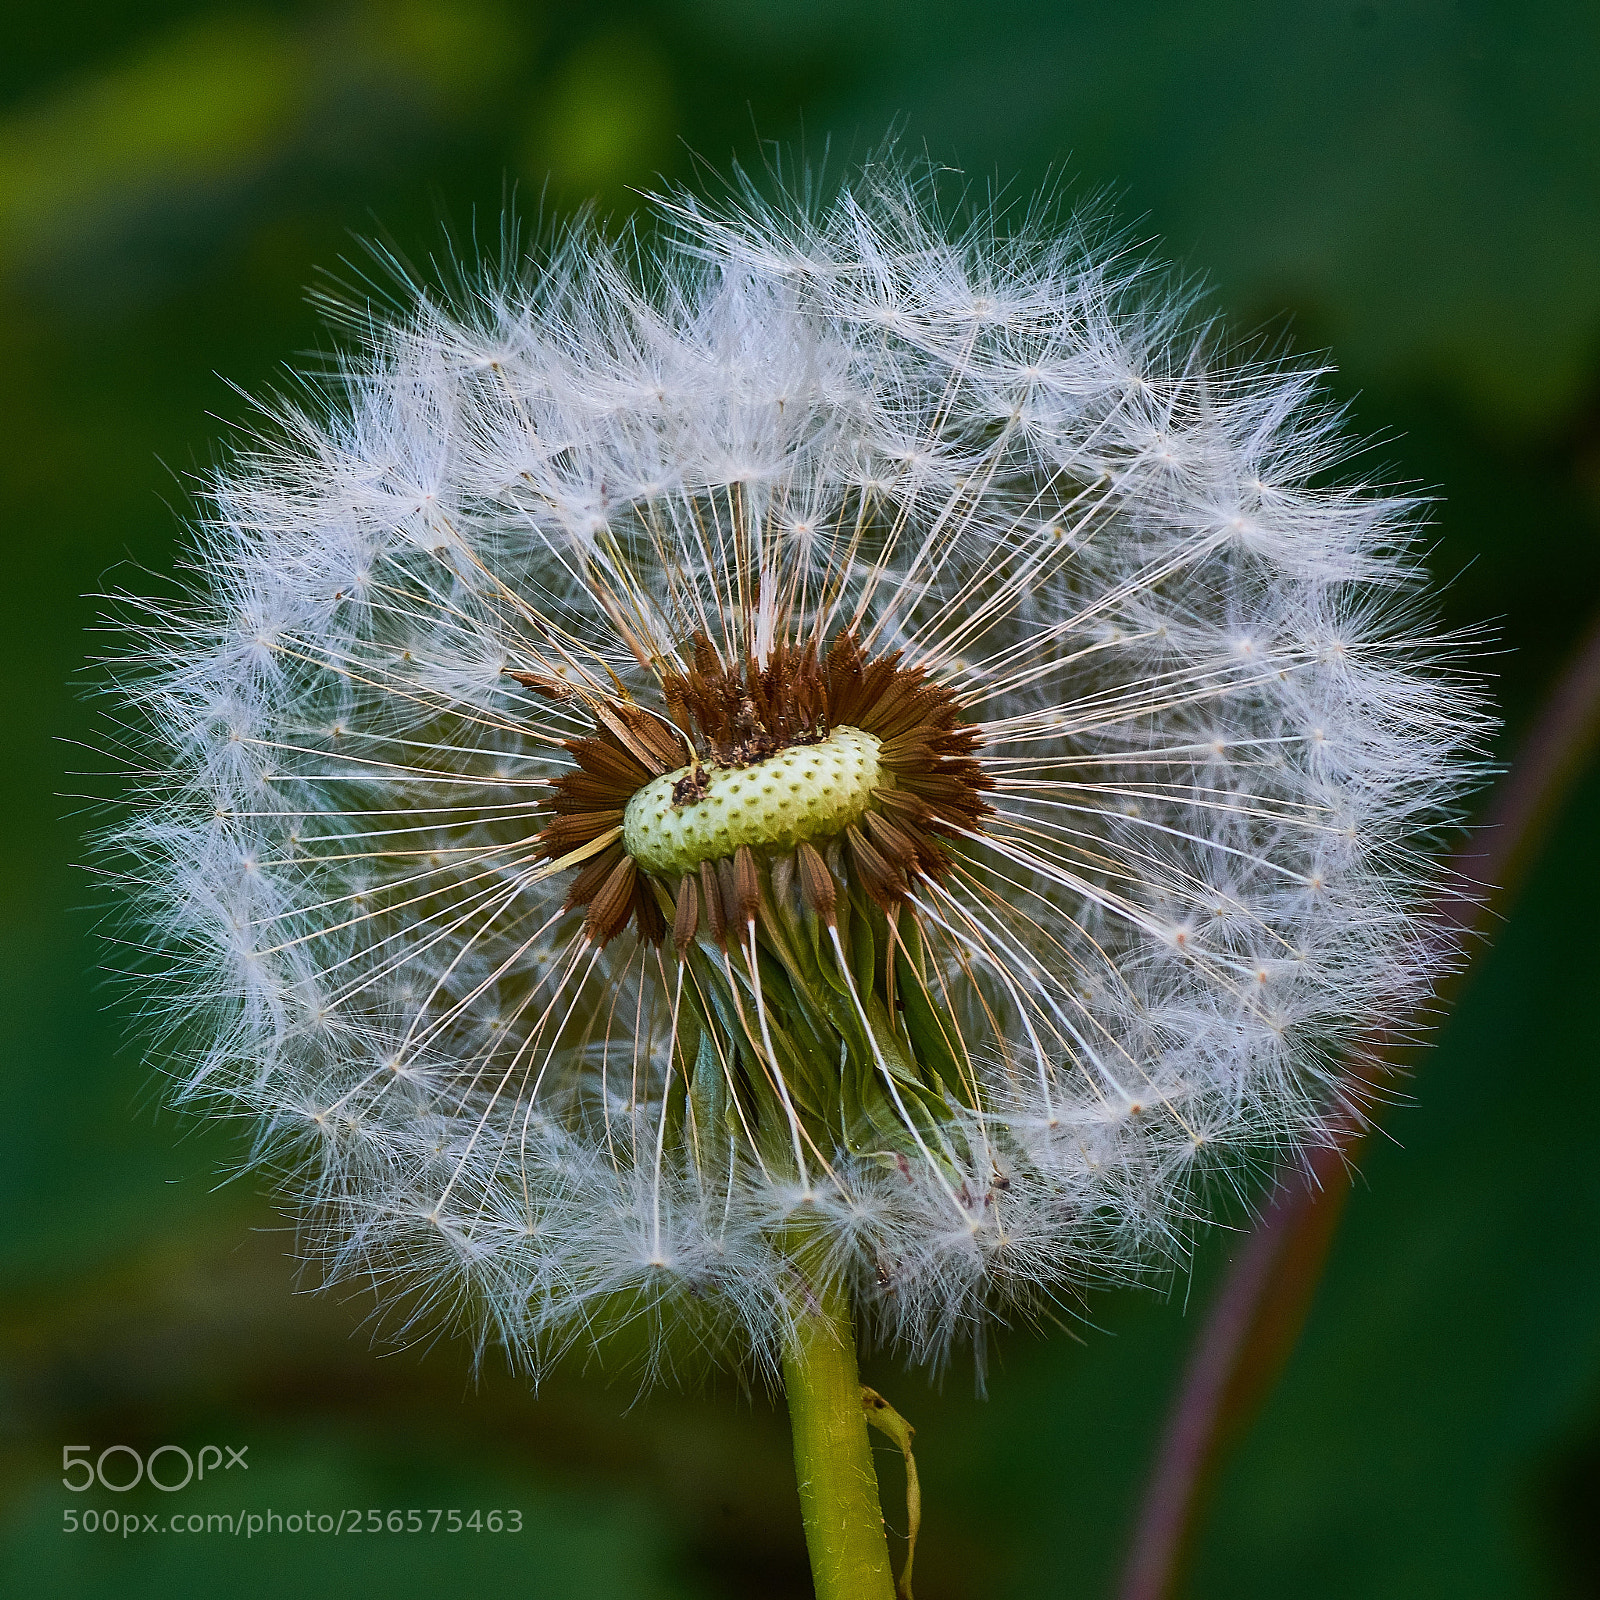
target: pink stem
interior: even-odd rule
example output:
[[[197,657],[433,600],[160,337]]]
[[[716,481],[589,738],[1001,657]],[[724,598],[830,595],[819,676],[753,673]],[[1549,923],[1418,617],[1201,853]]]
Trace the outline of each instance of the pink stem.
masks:
[[[1120,1592],[1121,1600],[1167,1600],[1174,1595],[1205,1495],[1224,1450],[1265,1398],[1298,1338],[1348,1194],[1348,1166],[1371,1128],[1367,1119],[1349,1113],[1336,1128],[1334,1140],[1310,1159],[1309,1170],[1278,1184],[1243,1247],[1230,1263],[1190,1357],[1149,1478]],[[1432,913],[1440,937],[1467,959],[1482,948],[1481,936],[1508,907],[1600,733],[1600,626],[1598,619],[1547,701],[1517,760],[1495,791],[1484,820],[1470,844],[1457,854]],[[1398,1054],[1441,1012],[1441,1001],[1453,997],[1471,963],[1465,958],[1442,989],[1400,1026],[1369,1038],[1348,1069],[1356,1101],[1388,1075]]]

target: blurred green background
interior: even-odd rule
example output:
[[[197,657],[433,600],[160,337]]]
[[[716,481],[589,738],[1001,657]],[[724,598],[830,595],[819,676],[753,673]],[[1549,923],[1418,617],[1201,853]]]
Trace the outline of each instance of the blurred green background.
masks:
[[[240,1139],[172,1117],[98,975],[72,770],[99,764],[67,743],[90,729],[80,673],[98,588],[120,561],[167,569],[212,443],[297,356],[327,343],[302,291],[376,229],[421,259],[452,229],[493,239],[505,195],[557,215],[591,195],[620,215],[656,180],[760,156],[760,140],[847,162],[900,120],[909,144],[1021,189],[1063,170],[1080,194],[1114,190],[1122,217],[1209,281],[1229,321],[1333,352],[1359,429],[1379,436],[1370,470],[1437,490],[1433,560],[1452,622],[1499,618],[1508,752],[1600,597],[1600,9],[1585,3],[915,0],[685,0],[547,7],[462,0],[296,5],[20,0],[0,25],[0,678],[12,740],[0,786],[0,1175],[6,1296],[0,1328],[0,1516],[6,1593],[44,1597],[312,1593],[799,1597],[808,1592],[783,1416],[735,1385],[644,1400],[603,1372],[562,1371],[538,1395],[494,1372],[476,1383],[460,1343],[398,1353],[370,1348],[367,1304],[299,1294],[290,1241],[252,1178],[220,1184]],[[1368,1157],[1305,1337],[1260,1422],[1227,1466],[1195,1564],[1195,1596],[1600,1596],[1600,1162],[1596,1150],[1600,782],[1589,776],[1403,1107]],[[916,1590],[922,1599],[1108,1595],[1160,1418],[1230,1239],[1215,1234],[1171,1297],[1101,1295],[1078,1341],[1014,1333],[997,1340],[987,1401],[960,1366],[939,1389],[888,1364],[868,1372],[917,1426],[927,1517]],[[63,1534],[64,1507],[157,1510],[520,1507],[523,1533],[254,1540]],[[176,1494],[70,1495],[60,1486],[62,1445],[248,1444],[250,1466]]]

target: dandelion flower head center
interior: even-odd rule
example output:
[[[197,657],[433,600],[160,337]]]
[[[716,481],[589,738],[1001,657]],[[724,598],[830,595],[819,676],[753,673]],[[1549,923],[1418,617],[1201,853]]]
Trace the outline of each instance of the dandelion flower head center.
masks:
[[[750,921],[762,889],[755,877],[792,853],[779,875],[811,913],[830,916],[837,886],[857,886],[880,908],[901,902],[918,876],[941,877],[951,864],[939,837],[961,837],[989,812],[981,793],[992,784],[974,756],[979,736],[961,723],[955,695],[892,652],[869,659],[848,629],[822,654],[813,643],[777,646],[763,665],[751,658],[727,667],[704,633],[693,638],[688,666],[662,675],[660,714],[623,699],[595,707],[596,732],[567,744],[575,765],[553,783],[555,817],[539,838],[552,862],[580,867],[568,903],[588,907],[587,932],[603,945],[632,922],[646,939],[661,940],[670,906],[677,942]],[[544,682],[534,673],[515,674],[532,687]]]
[[[791,746],[747,768],[685,766],[654,780],[635,793],[625,810],[622,843],[641,870],[678,877],[706,861],[733,855],[741,844],[757,849],[792,848],[801,843],[836,837],[864,817],[880,784],[893,782],[876,759],[880,741],[873,735],[845,725],[814,744]]]

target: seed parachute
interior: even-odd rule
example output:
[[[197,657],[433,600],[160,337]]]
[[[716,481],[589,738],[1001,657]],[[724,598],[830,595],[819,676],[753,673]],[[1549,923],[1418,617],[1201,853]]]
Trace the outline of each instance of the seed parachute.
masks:
[[[410,1316],[452,1315],[532,1368],[573,1341],[630,1335],[664,1371],[692,1344],[772,1369],[793,1333],[799,1279],[849,1300],[870,1335],[933,1362],[992,1318],[1037,1315],[1094,1280],[1170,1266],[1216,1194],[1317,1142],[1340,1101],[1339,1049],[1430,983],[1440,947],[1420,917],[1430,833],[1449,821],[1485,726],[1477,693],[1428,619],[1412,557],[1415,506],[1346,476],[1339,422],[1308,369],[1231,357],[1167,277],[1041,205],[1020,218],[940,200],[888,159],[824,202],[738,189],[722,203],[668,199],[648,240],[575,226],[520,263],[468,273],[450,295],[408,283],[401,309],[343,308],[346,354],[297,401],[277,403],[214,476],[184,597],[120,605],[136,643],[116,676],[141,728],[131,813],[110,842],[141,926],[147,996],[168,1020],[184,1096],[251,1118],[332,1278],[366,1278]]]

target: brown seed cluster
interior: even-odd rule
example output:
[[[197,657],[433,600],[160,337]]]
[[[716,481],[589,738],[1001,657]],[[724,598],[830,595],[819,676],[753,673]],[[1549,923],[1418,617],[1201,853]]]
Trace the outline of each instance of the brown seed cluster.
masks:
[[[873,790],[871,809],[839,840],[848,869],[877,904],[887,907],[903,899],[917,876],[938,878],[950,869],[951,857],[942,841],[978,827],[990,809],[981,796],[992,784],[977,759],[978,733],[960,722],[953,693],[928,679],[924,667],[902,667],[898,650],[867,660],[851,630],[837,634],[825,656],[813,644],[776,646],[765,666],[749,658],[727,665],[703,633],[693,638],[691,665],[661,683],[669,721],[627,701],[607,700],[594,706],[595,733],[566,743],[575,767],[553,781],[552,819],[537,838],[549,860],[595,845],[570,886],[567,905],[587,907],[585,932],[602,944],[633,922],[642,938],[660,942],[667,926],[651,884],[622,846],[619,832],[628,801],[643,785],[686,764],[691,768],[674,788],[675,805],[694,805],[706,792],[702,765],[750,767],[794,745],[820,742],[839,726],[855,726],[879,739],[878,761],[894,782]],[[724,862],[706,862],[676,885],[673,938],[681,950],[703,928],[720,942],[747,921],[757,898],[755,854],[745,847]],[[806,905],[831,920],[835,884],[821,853],[807,843],[795,852],[796,880]]]

